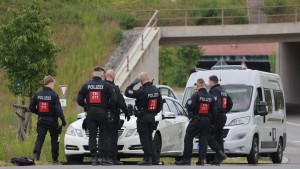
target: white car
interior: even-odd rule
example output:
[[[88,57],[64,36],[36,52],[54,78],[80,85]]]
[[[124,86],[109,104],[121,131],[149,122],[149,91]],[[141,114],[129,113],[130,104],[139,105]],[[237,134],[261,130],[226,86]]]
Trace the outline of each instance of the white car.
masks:
[[[182,156],[184,145],[184,139],[186,127],[189,121],[187,114],[181,105],[178,101],[170,97],[162,96],[164,101],[163,108],[161,112],[156,115],[155,119],[158,123],[157,129],[153,133],[153,137],[154,145],[158,159],[161,156],[177,157]],[[71,124],[68,128],[64,138],[64,143],[65,153],[68,162],[82,162],[84,156],[89,156],[90,154],[88,142],[88,137],[86,132],[82,128],[82,123],[85,117],[85,113],[78,114],[79,119]],[[119,134],[118,147],[119,148],[118,155],[119,158],[123,158],[139,156],[142,157],[143,153],[142,148],[137,130],[136,123],[136,117],[132,116],[131,117],[130,121],[125,121],[122,128],[119,130]],[[136,99],[125,98],[126,103],[134,105]],[[121,114],[121,119],[125,120],[124,114]]]

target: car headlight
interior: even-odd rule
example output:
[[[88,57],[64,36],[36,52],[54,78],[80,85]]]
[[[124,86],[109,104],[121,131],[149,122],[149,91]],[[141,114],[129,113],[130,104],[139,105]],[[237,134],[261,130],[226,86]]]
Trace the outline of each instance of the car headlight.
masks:
[[[76,134],[74,128],[70,125],[67,130],[66,133],[67,135],[76,136]]]
[[[75,129],[76,132],[79,137],[83,137],[83,133],[81,129]]]
[[[248,124],[250,120],[250,117],[248,116],[246,117],[239,118],[232,120],[229,124],[229,126],[242,125]]]
[[[129,137],[138,132],[135,131],[138,129],[134,128],[136,129],[129,129],[126,135],[125,136],[125,137]]]

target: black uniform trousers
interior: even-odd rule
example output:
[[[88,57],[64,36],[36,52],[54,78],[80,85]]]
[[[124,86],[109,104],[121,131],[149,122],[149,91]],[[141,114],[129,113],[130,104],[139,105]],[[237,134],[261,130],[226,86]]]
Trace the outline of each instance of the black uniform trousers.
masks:
[[[36,140],[33,152],[35,154],[40,155],[43,144],[48,130],[49,132],[51,137],[51,141],[52,155],[53,160],[57,160],[59,153],[58,154],[59,148],[59,144],[58,135],[59,137],[58,129],[58,125],[57,118],[47,117],[39,117],[39,119],[37,125],[37,140]]]
[[[108,158],[109,156],[109,145],[108,147],[110,140],[110,130],[107,121],[108,114],[106,110],[100,108],[94,107],[90,107],[87,116],[87,127],[89,131],[89,146],[90,152],[92,157],[95,157],[99,155],[104,158]],[[97,145],[97,136],[99,130],[99,134],[98,143]]]
[[[117,160],[118,146],[117,144],[119,135],[118,133],[119,125],[119,120],[121,120],[117,117],[114,117],[114,122],[112,123],[114,123],[111,129],[110,144],[110,159],[115,160]]]
[[[227,118],[226,114],[224,113],[218,113],[217,118],[217,122],[215,126],[214,131],[209,138],[208,144],[210,148],[216,152],[219,152],[221,149],[224,153],[224,146],[223,133],[223,129],[225,125]]]
[[[210,121],[208,117],[204,116],[201,117],[193,118],[188,125],[186,130],[186,134],[184,140],[184,146],[183,159],[190,160],[192,152],[193,146],[193,140],[195,136],[199,134],[199,145],[200,143],[199,152],[199,159],[204,160],[204,159],[206,155],[207,145],[209,134],[209,129]]]
[[[154,128],[154,123],[150,121],[148,121],[143,118],[138,118],[137,123],[137,130],[139,134],[140,141],[143,148],[144,153],[144,157],[146,160],[152,158],[153,152],[153,148],[152,135]]]

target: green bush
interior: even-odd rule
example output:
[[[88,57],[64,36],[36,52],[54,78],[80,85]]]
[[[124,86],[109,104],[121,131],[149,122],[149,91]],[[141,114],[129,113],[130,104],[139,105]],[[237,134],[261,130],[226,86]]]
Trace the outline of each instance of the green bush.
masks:
[[[122,30],[117,29],[113,30],[113,35],[112,40],[113,38],[113,43],[118,44],[120,43],[123,38],[123,32],[121,31]]]
[[[134,28],[134,27],[136,23],[136,21],[133,15],[129,13],[121,13],[118,15],[119,21],[119,22],[121,29],[127,30],[130,29]]]

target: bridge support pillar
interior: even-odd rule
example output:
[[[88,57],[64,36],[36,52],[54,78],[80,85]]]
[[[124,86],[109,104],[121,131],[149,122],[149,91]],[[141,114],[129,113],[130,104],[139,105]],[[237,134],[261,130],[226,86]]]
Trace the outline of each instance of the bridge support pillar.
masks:
[[[285,42],[283,43],[279,43],[278,46],[276,66],[277,68],[277,72],[281,77],[285,94],[286,110],[289,112],[293,112],[300,113],[300,42]]]

